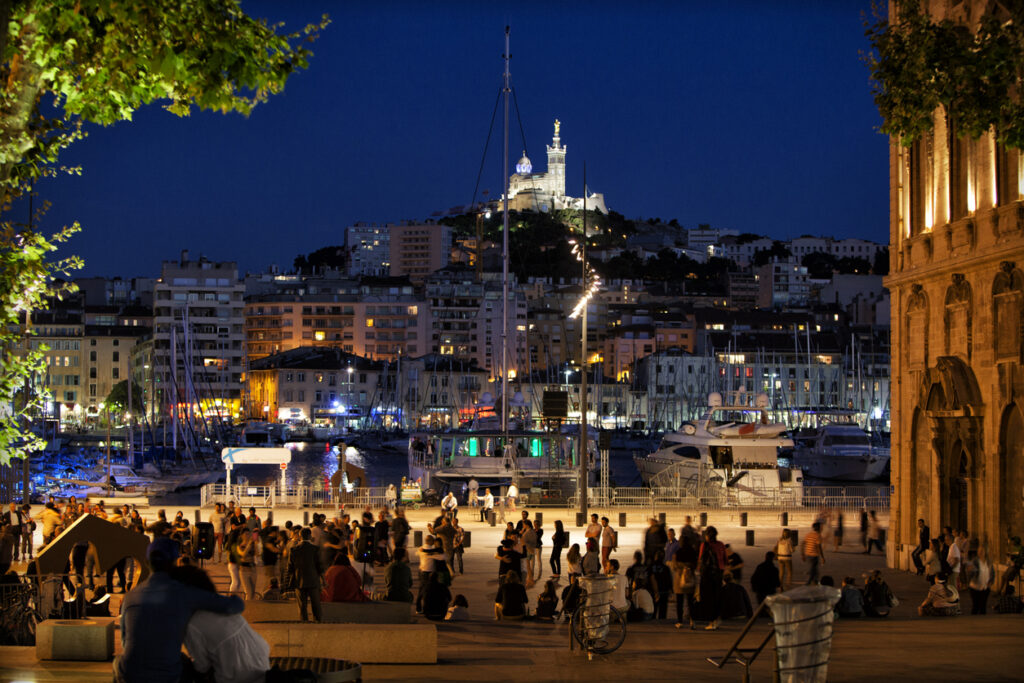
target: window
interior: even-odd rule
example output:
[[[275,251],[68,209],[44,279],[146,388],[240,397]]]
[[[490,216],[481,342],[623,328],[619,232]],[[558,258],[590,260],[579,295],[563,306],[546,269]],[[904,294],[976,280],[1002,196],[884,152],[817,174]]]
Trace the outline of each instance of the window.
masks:
[[[119,362],[119,352],[115,351],[113,352],[112,353],[112,362]]]
[[[114,367],[112,370],[112,378],[116,380],[117,379],[119,379],[119,367]]]
[[[303,372],[298,372],[297,375],[297,382],[302,383],[306,381],[305,373]]]
[[[97,353],[95,350],[91,351],[90,352],[90,362],[96,362],[97,360]]]
[[[89,370],[89,375],[90,379],[96,379],[97,377],[97,372],[95,367],[91,367]]]
[[[304,390],[298,390],[297,395],[298,402],[304,402],[305,400],[305,394]]]

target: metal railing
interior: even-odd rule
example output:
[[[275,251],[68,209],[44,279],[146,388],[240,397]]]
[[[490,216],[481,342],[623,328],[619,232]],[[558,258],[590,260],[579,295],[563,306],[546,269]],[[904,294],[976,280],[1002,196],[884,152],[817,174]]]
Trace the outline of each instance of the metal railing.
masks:
[[[664,509],[715,509],[814,510],[824,507],[849,513],[864,509],[888,511],[890,502],[888,485],[872,486],[817,486],[770,488],[726,488],[704,489],[699,496],[688,490],[675,487],[626,487],[610,488],[592,487],[588,489],[588,500],[592,506],[625,509],[659,510]],[[292,487],[207,484],[201,488],[201,507],[212,507],[215,503],[233,501],[240,507],[272,508],[277,507],[366,508],[379,509],[387,506],[386,487],[361,487],[341,494],[336,490],[305,486]],[[535,507],[577,507],[579,503],[578,493],[563,495],[562,491],[533,490],[522,494],[520,502]]]
[[[254,486],[239,484],[228,486],[224,484],[208,484],[201,487],[200,500],[200,507],[211,507],[216,503],[226,503],[233,500],[240,507],[274,508],[278,506],[295,507],[349,507],[364,508],[369,506],[375,509],[385,507],[387,487],[362,487],[340,494],[337,490],[308,486],[281,487],[277,485],[273,486]]]

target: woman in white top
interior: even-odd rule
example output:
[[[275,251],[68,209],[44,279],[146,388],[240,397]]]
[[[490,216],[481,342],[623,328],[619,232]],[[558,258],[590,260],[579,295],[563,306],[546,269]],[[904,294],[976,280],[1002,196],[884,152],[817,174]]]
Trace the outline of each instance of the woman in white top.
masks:
[[[263,683],[270,666],[269,657],[270,649],[268,644],[248,623],[242,614],[226,615],[197,610],[189,621],[185,635],[184,643],[197,671],[204,674],[212,671],[215,683]],[[216,593],[214,585],[204,570],[194,566],[175,567],[171,574],[176,581]]]
[[[994,578],[993,568],[987,557],[987,550],[985,546],[979,546],[976,557],[968,562],[967,566],[969,574],[969,588],[972,600],[972,609],[971,614],[986,614],[987,601]]]
[[[216,562],[221,562],[223,557],[224,545],[224,527],[226,516],[223,511],[223,504],[217,503],[214,510],[209,516],[208,521],[213,527],[216,544]]]
[[[779,563],[780,575],[780,583],[783,589],[788,588],[792,583],[793,572],[792,567],[793,543],[789,529],[783,529],[782,534],[775,548],[775,552]]]

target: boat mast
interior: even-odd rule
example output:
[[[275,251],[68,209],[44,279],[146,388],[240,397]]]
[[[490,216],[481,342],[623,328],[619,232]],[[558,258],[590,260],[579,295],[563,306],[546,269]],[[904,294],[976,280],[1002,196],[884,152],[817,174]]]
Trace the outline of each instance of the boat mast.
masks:
[[[505,26],[505,41],[503,87],[504,124],[502,173],[504,185],[503,198],[503,260],[502,283],[502,322],[501,345],[501,428],[505,442],[504,447],[508,448],[507,366],[507,357],[509,278],[509,217],[508,210],[509,178],[508,169],[509,147],[509,106],[510,84],[510,26]]]

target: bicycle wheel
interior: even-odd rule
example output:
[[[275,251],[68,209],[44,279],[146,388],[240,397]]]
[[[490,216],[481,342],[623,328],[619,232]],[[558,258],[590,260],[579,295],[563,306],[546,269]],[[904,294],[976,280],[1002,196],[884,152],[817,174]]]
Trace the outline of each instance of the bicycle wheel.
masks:
[[[608,654],[619,648],[624,641],[626,634],[626,619],[622,612],[610,605],[607,617],[607,626],[606,630],[603,623],[599,624],[600,628],[605,630],[604,634],[598,637],[593,637],[585,626],[584,611],[585,607],[581,605],[574,613],[570,621],[570,631],[573,637],[583,650],[599,654]]]

